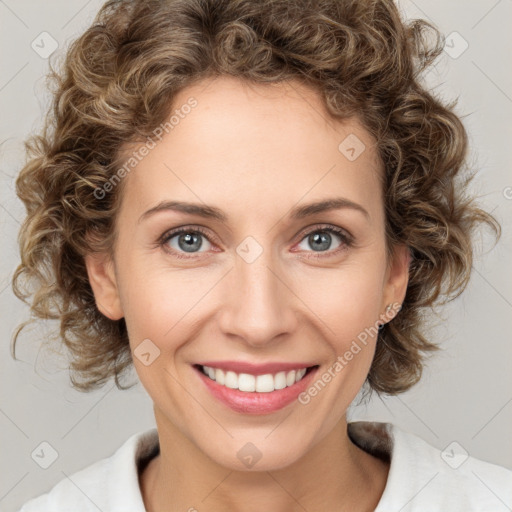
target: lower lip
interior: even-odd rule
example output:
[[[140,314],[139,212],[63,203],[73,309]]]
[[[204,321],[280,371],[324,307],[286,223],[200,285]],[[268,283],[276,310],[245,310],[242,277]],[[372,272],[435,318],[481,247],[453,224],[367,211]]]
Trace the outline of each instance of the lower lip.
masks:
[[[193,367],[213,396],[236,412],[248,414],[265,414],[277,411],[292,403],[309,385],[319,367],[315,367],[306,374],[302,379],[291,386],[278,390],[266,393],[260,392],[244,392],[221,385],[207,376],[199,368]]]

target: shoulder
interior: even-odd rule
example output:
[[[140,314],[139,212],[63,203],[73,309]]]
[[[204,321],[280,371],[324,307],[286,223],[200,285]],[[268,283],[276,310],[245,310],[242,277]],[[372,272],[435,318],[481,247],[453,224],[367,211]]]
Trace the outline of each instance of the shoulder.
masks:
[[[99,461],[61,480],[48,492],[30,500],[23,505],[19,512],[37,512],[41,511],[58,512],[65,510],[62,507],[73,505],[76,509],[84,512],[95,511],[97,512],[100,503],[104,501],[106,480],[109,474],[110,459],[106,458]],[[97,501],[98,506],[94,506]]]
[[[393,429],[397,452],[401,465],[396,468],[398,476],[410,473],[407,477],[413,486],[414,492],[407,498],[418,501],[418,507],[429,502],[453,511],[509,510],[512,505],[512,471],[506,468],[474,457],[457,441],[452,441],[442,451],[417,436],[394,427]]]
[[[112,456],[104,458],[81,470],[65,477],[46,493],[27,501],[18,512],[64,512],[70,510],[77,512],[95,512],[102,510],[113,512],[145,512],[138,482],[138,465],[141,459],[146,457],[158,447],[158,439],[157,432],[154,428],[133,435],[120,446]]]
[[[512,470],[471,456],[461,444],[454,441],[441,450],[431,445],[418,436],[389,423],[367,422],[355,422],[359,424],[352,428],[357,438],[362,439],[362,448],[379,454],[388,453],[390,457],[390,467],[387,484],[376,512],[387,512],[393,510],[401,510],[405,512],[432,510],[450,510],[450,512],[493,511],[508,511],[512,509]]]

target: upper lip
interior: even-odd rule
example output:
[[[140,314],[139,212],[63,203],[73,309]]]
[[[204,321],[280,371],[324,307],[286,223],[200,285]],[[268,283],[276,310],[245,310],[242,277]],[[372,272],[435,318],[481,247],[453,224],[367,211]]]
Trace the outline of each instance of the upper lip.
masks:
[[[204,361],[197,363],[198,365],[221,369],[225,371],[232,371],[239,374],[244,373],[255,375],[274,374],[283,371],[288,371],[311,367],[316,365],[309,362],[270,362],[261,364],[239,361]]]

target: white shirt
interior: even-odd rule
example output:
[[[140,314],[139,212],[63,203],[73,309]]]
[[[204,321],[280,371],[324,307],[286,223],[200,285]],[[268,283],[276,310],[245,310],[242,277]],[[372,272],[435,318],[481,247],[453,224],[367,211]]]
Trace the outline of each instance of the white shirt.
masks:
[[[468,456],[459,445],[452,444],[443,452],[429,444],[419,437],[388,423],[358,421],[348,423],[348,433],[353,442],[366,451],[378,456],[389,457],[390,467],[386,486],[375,512],[472,512],[503,512],[512,510],[512,470]],[[75,473],[59,482],[47,493],[26,502],[19,512],[134,512],[145,512],[138,480],[139,466],[159,453],[158,430],[154,428],[133,435],[111,456],[103,459]]]

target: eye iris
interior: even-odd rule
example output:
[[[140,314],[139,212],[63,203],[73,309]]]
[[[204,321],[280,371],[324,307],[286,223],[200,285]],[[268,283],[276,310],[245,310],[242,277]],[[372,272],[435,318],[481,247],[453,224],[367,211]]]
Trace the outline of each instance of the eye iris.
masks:
[[[180,248],[187,252],[192,252],[201,248],[202,244],[202,240],[200,235],[196,234],[186,233],[188,234],[183,234],[179,236],[178,241]],[[181,244],[183,240],[184,244]]]
[[[320,232],[316,232],[315,234],[310,235],[309,239],[313,248],[314,247],[316,243],[320,242],[320,247],[318,247],[322,250],[326,250],[329,248],[331,239],[331,235],[327,233],[323,232],[319,233]]]

